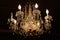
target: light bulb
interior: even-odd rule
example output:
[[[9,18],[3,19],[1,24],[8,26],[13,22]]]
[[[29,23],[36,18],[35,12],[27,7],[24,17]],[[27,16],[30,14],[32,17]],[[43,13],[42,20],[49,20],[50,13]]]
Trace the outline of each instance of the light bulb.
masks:
[[[36,2],[35,7],[36,8],[38,8],[38,4]]]
[[[15,25],[16,24],[16,20],[14,20]]]
[[[21,5],[18,5],[18,9],[21,10]]]
[[[48,16],[49,12],[49,11],[50,10],[46,9],[46,13]]]

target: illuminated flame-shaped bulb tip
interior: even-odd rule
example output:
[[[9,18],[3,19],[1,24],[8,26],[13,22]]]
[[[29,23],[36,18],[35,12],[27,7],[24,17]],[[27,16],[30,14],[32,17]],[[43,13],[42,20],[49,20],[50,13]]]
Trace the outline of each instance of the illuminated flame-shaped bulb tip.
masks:
[[[36,8],[38,8],[38,4],[36,2],[35,7]]]
[[[21,5],[18,5],[18,9],[21,10]]]
[[[49,11],[50,10],[46,9],[46,13],[48,16],[49,12]]]
[[[16,24],[16,20],[14,20],[15,25]]]

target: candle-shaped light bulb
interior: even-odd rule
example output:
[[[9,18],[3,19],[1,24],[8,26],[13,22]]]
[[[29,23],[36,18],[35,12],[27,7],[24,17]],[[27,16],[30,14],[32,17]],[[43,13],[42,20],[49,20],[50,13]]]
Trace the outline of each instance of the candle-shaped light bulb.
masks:
[[[14,20],[15,25],[16,24],[16,20]]]
[[[49,13],[49,10],[47,8],[46,11],[47,17]]]
[[[38,4],[36,2],[35,7],[36,8],[38,8]]]
[[[11,11],[11,22],[13,18],[13,13]]]
[[[11,11],[11,18],[13,18],[13,13]]]
[[[18,9],[21,10],[21,5],[18,5]]]

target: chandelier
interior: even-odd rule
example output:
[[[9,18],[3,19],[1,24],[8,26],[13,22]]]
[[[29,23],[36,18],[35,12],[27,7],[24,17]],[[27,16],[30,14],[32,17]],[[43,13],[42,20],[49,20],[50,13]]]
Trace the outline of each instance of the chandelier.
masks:
[[[46,9],[46,17],[45,15],[44,20],[42,19],[41,12],[38,8],[38,5],[37,2],[33,8],[31,4],[28,5],[28,9],[26,5],[25,8],[24,12],[22,11],[21,10],[21,5],[18,6],[19,11],[17,11],[15,15],[16,19],[13,18],[13,13],[11,13],[11,18],[8,18],[8,23],[10,24],[9,29],[13,30],[11,31],[17,34],[19,34],[23,36],[32,36],[37,35],[35,36],[43,34],[51,29],[51,26],[52,16],[49,15],[49,11],[50,10]]]

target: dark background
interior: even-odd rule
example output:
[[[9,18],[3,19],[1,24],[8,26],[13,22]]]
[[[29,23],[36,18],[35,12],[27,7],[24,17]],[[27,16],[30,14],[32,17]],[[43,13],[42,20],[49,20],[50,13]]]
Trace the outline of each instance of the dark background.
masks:
[[[12,11],[15,16],[15,14],[18,9],[18,5],[21,4],[23,8],[25,6],[27,2],[29,3],[30,2],[34,4],[37,3],[39,4],[39,9],[41,12],[42,17],[44,17],[46,15],[45,10],[48,9],[50,13],[50,14],[53,18],[52,24],[51,37],[52,35],[51,40],[53,36],[53,39],[58,39],[60,35],[60,24],[59,26],[60,14],[59,16],[60,12],[59,7],[60,3],[59,5],[59,0],[0,0],[0,34],[1,36],[0,37],[3,37],[0,39],[4,39],[4,38],[8,40],[9,39],[7,39],[10,33],[9,32],[9,26],[7,24],[7,20],[10,16],[10,14]],[[48,38],[47,38],[48,40],[50,39]],[[23,9],[22,8],[22,10],[23,10]],[[6,37],[6,35],[7,35],[7,36]]]

